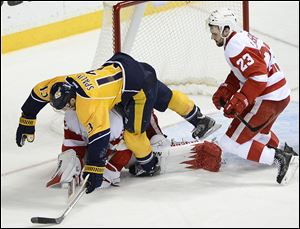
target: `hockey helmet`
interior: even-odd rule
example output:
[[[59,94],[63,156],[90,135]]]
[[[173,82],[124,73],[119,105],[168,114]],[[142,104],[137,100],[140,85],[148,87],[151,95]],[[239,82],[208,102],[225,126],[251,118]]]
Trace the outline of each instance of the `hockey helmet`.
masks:
[[[230,30],[230,31],[229,35],[232,31],[236,31],[238,29],[237,22],[237,18],[235,14],[231,9],[227,8],[222,8],[220,9],[214,10],[209,16],[207,20],[207,21],[208,26],[218,26],[222,35],[225,26],[228,26]]]
[[[63,109],[71,99],[76,97],[76,92],[73,86],[67,83],[63,82],[58,82],[53,85],[50,91],[50,105],[56,109],[59,110]]]

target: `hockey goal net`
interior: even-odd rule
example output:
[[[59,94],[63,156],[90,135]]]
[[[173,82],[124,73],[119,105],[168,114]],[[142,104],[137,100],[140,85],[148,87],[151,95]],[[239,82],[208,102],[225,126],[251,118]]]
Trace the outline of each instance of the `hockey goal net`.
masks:
[[[248,11],[248,1],[125,1],[119,2],[104,1],[104,11],[102,27],[95,56],[93,61],[92,68],[94,69],[100,66],[116,52],[122,51],[131,55],[139,61],[146,62],[152,65],[156,70],[158,79],[170,86],[190,94],[198,94],[211,95],[215,89],[225,78],[229,72],[224,56],[222,48],[218,48],[210,38],[209,29],[206,24],[206,20],[210,12],[221,7],[227,7],[233,10],[237,14],[239,26],[247,31],[249,26]]]

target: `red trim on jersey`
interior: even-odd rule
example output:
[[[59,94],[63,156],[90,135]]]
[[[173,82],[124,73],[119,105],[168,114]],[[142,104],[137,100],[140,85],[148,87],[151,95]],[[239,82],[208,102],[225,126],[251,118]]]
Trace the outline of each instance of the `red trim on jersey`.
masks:
[[[150,139],[155,135],[159,134],[163,135],[163,132],[162,132],[158,122],[158,119],[153,110],[152,112],[150,122],[148,128],[146,130],[146,134],[148,138],[149,139]]]
[[[119,171],[121,171],[128,163],[131,158],[132,154],[132,150],[131,152],[128,148],[128,150],[122,150],[115,152],[115,153],[109,161],[109,163],[113,165]],[[107,163],[106,168],[107,168],[113,171],[115,170],[108,164]]]
[[[224,49],[225,49],[228,43],[235,34],[236,34],[238,33],[234,31],[228,36],[230,37],[226,38],[226,43],[225,41]]]
[[[271,137],[268,143],[267,144],[267,145],[277,148],[279,144],[279,139],[278,138],[273,131],[269,131],[271,132]]]
[[[248,100],[249,104],[252,104],[258,96],[259,96],[265,91],[267,84],[267,82],[260,82],[256,81],[251,78],[250,78],[248,79],[247,79],[240,92],[246,96]]]
[[[75,133],[75,132],[68,130],[70,129],[65,129],[64,132],[64,139],[68,139],[80,141],[84,141],[84,140],[81,135]]]
[[[247,157],[248,160],[259,162],[259,160],[261,156],[263,150],[265,146],[265,145],[259,142],[254,140],[251,145],[248,156]]]
[[[263,95],[271,93],[271,92],[275,91],[280,88],[286,84],[286,80],[284,77],[283,79],[279,81],[271,86],[267,87],[262,93],[261,95]]]

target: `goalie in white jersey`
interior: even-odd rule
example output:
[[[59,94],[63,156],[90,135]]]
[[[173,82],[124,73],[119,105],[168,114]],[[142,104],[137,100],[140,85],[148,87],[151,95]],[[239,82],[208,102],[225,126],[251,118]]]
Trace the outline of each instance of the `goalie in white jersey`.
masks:
[[[51,179],[47,183],[46,187],[54,187],[59,185],[75,183],[75,185],[80,185],[80,176],[85,163],[88,141],[88,134],[86,130],[79,121],[76,112],[73,110],[66,110],[64,116],[64,138],[62,146],[62,152],[59,154],[57,168]],[[103,181],[100,188],[107,188],[112,185],[116,187],[120,182],[122,168],[129,168],[129,172],[136,176],[134,171],[136,159],[131,150],[129,150],[124,141],[123,136],[124,129],[123,118],[115,109],[110,111],[110,121],[111,131],[109,148],[107,152],[107,157],[108,159],[104,170]],[[183,146],[188,144],[192,146],[192,150],[188,149],[188,151],[196,156],[186,161],[181,161],[191,169],[203,169],[214,172],[218,172],[221,165],[221,150],[212,143],[208,142],[193,141],[189,143],[183,141],[182,154],[185,150]],[[159,150],[168,150],[172,151],[173,141],[168,140],[160,128],[156,115],[152,112],[149,126],[146,131],[147,136],[150,140],[150,143],[157,153],[162,152]],[[175,146],[175,150],[179,148],[179,146]],[[181,142],[176,142],[176,144],[181,144]]]
[[[58,166],[55,172],[51,178],[47,183],[46,187],[52,187],[72,182],[74,178],[78,186],[80,183],[80,175],[84,166],[88,143],[88,134],[86,130],[79,121],[76,112],[73,110],[67,110],[64,114],[64,137],[62,147],[62,151],[58,157]],[[106,188],[112,185],[117,185],[120,181],[120,173],[123,168],[134,164],[135,160],[132,151],[129,150],[123,139],[124,126],[123,121],[123,117],[114,109],[110,111],[110,121],[111,129],[109,149],[108,148],[107,155],[108,159],[104,171],[102,184],[100,188]],[[167,140],[160,129],[156,115],[152,113],[150,124],[146,131],[147,136],[150,140],[154,136],[158,137],[163,140],[168,144]],[[153,140],[149,142],[153,142]]]
[[[241,31],[238,29],[236,16],[230,9],[220,9],[212,12],[207,21],[211,34],[211,39],[213,39],[218,47],[224,47],[225,58],[231,69],[231,71],[224,82],[220,86],[213,96],[213,102],[217,109],[224,107],[224,115],[229,118],[234,118],[226,133],[220,140],[220,145],[223,151],[235,154],[245,159],[265,164],[271,165],[274,163],[279,165],[277,180],[278,183],[286,183],[289,176],[290,165],[294,163],[298,167],[298,157],[291,147],[281,145],[279,139],[271,129],[278,116],[288,106],[290,99],[290,90],[287,84],[284,73],[281,71],[273,52],[269,46],[264,42],[246,31]],[[248,128],[240,120],[238,116],[245,120],[252,127],[256,127],[255,130]]]

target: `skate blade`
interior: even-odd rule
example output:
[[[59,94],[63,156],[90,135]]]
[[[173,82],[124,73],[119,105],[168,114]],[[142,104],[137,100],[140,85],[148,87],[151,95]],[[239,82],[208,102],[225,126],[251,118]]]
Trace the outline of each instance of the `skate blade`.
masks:
[[[211,129],[204,134],[201,138],[197,138],[197,140],[202,140],[209,136],[210,135],[215,132],[223,126],[221,124],[217,124],[217,122]]]
[[[297,170],[299,166],[299,157],[297,156],[293,156],[291,159],[290,164],[288,170],[285,175],[281,183],[283,185],[287,185],[293,177]]]

